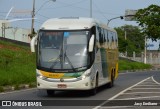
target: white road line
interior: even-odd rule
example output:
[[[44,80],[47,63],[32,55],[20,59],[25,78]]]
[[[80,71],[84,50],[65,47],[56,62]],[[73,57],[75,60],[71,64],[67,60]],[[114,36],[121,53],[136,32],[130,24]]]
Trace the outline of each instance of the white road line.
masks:
[[[120,108],[118,109],[123,108],[135,107],[133,106],[106,106],[99,108],[102,109],[114,109],[117,108],[115,109]]]
[[[149,93],[154,94],[155,93],[156,94],[160,93],[160,92],[135,92],[131,93],[122,93],[127,95],[128,94],[141,94],[139,93],[147,94],[151,94]]]
[[[31,88],[29,89],[19,90],[8,92],[4,92],[0,93],[0,95],[9,94],[15,93],[28,91],[38,89],[36,88]]]
[[[108,100],[113,100],[114,99],[128,90],[138,85],[147,80],[151,78],[152,77],[149,77],[145,79],[127,88],[122,91],[109,99],[100,104],[100,105],[93,108],[93,109],[97,109],[101,107],[103,105],[108,102]]]
[[[154,76],[151,77],[154,82],[159,85],[160,85],[160,83],[156,81],[153,77]]]
[[[158,85],[136,85],[139,86],[160,86]]]
[[[139,89],[137,90],[141,89],[139,90],[143,89],[141,90],[146,89],[150,90],[153,89],[160,89],[160,88],[133,88],[130,90],[136,90]]]
[[[155,83],[144,83],[141,85],[158,85]]]
[[[150,98],[160,98],[160,96],[149,96],[147,97],[140,97],[130,98],[118,99],[113,99],[116,100],[133,100],[137,99]]]
[[[149,77],[137,83],[132,86],[127,88],[116,95],[110,98],[109,100],[113,100],[114,99],[128,90],[129,90],[134,87],[149,79],[152,77]]]

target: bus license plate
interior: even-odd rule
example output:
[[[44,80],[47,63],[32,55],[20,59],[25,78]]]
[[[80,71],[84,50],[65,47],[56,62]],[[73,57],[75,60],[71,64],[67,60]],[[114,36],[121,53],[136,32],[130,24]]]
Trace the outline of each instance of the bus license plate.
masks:
[[[67,88],[67,85],[65,84],[58,84],[57,87],[60,88]]]

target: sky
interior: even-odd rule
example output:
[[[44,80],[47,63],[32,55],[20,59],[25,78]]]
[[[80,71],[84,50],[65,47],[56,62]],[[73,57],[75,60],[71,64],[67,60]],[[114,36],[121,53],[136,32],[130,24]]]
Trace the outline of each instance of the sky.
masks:
[[[35,18],[36,18],[34,26],[35,30],[38,30],[40,27],[47,19],[61,17],[90,17],[90,0],[39,0],[35,0],[35,14],[36,12]],[[152,4],[160,5],[160,0],[92,0],[92,17],[102,22],[107,24],[107,23],[109,19],[125,15],[125,10],[129,9],[130,10],[136,10],[145,8]],[[13,8],[7,19],[9,20],[13,19],[22,18],[31,18],[31,13],[33,6],[33,0],[0,0],[0,20],[6,19],[5,18],[10,9]],[[125,25],[131,25],[138,26],[138,22],[137,24],[136,21],[127,21],[119,19],[114,19],[116,20],[112,20],[109,24],[109,26],[113,28],[115,27],[119,27]],[[31,20],[26,20],[28,21],[20,21],[12,22],[11,25],[12,27],[25,28],[30,29],[31,27]],[[146,49],[148,49],[153,50],[158,48],[159,46],[160,41],[156,42],[152,42],[150,39],[147,43],[155,46],[151,46]]]
[[[54,2],[50,0],[34,0],[36,1],[35,6],[36,18],[34,27],[37,31],[39,29],[43,22],[50,18],[65,17],[90,17],[90,0],[57,0]],[[152,4],[160,5],[160,0],[92,0],[92,17],[98,20],[107,24],[108,20],[112,18],[125,15],[125,11],[126,9],[135,10],[147,7]],[[0,0],[0,19],[5,19],[5,15],[6,16],[8,11],[13,7],[12,11],[8,17],[8,19],[25,18],[30,18],[33,4],[33,0]],[[113,28],[122,26],[126,24],[130,25],[139,25],[134,21],[127,21],[119,19],[114,19],[116,20],[112,20],[109,24],[109,26]],[[31,28],[31,20],[26,20],[28,21],[20,21],[12,22],[12,26],[15,27],[27,28]],[[23,13],[21,12],[26,12],[27,10],[27,13]]]

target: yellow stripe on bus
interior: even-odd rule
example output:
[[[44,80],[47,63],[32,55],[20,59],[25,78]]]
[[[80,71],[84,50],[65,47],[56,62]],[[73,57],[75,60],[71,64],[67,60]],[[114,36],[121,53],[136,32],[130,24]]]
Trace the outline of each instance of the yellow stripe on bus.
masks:
[[[64,75],[64,73],[52,73],[40,70],[41,74],[46,77],[50,78],[54,78],[59,79],[63,77]]]

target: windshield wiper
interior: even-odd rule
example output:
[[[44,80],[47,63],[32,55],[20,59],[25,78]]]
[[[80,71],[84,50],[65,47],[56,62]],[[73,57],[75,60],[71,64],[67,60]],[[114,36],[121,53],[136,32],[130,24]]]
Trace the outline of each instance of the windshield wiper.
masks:
[[[79,72],[79,70],[83,70],[87,68],[87,65],[85,66],[74,68],[77,69]]]
[[[59,58],[60,60],[61,63],[61,59],[60,58],[63,56],[59,55],[58,57],[53,63],[50,68],[50,69],[53,68],[54,68],[54,67],[58,62]]]
[[[77,72],[75,71],[77,71],[74,67],[70,60],[66,54],[67,47],[65,50],[64,55],[64,60],[63,57],[63,52],[62,51],[63,49],[61,47],[61,51],[59,56],[58,57],[51,66],[50,69],[54,68],[54,67],[58,62],[58,61],[60,58],[61,68],[63,68],[63,64],[65,60],[65,58],[66,58],[73,71]]]
[[[76,72],[76,70],[70,60],[66,54],[67,47],[66,47],[64,55],[64,59],[65,61],[65,57],[68,61],[70,66],[71,66],[72,70]]]
[[[62,56],[63,58],[62,51],[63,50],[61,46],[61,50],[59,55],[55,61],[53,63],[50,68],[50,69],[54,68],[54,66],[58,63],[58,59],[60,59],[61,67],[62,68],[63,67],[62,63],[63,65],[62,60]]]

